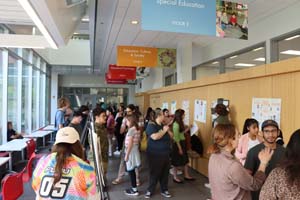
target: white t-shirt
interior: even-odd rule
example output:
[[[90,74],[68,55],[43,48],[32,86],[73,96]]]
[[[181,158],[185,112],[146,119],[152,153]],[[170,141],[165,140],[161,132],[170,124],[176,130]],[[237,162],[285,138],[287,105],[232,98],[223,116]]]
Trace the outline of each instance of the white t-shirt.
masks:
[[[249,150],[255,146],[261,143],[259,141],[257,138],[255,140],[251,140],[251,138],[249,138],[248,145],[248,150]]]

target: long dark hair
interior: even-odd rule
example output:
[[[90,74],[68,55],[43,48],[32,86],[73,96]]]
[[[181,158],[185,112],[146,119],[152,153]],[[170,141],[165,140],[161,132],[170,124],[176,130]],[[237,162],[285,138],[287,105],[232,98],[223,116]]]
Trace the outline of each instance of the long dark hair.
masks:
[[[72,153],[83,160],[85,159],[84,156],[84,152],[81,143],[78,141],[77,140],[74,144],[62,143],[57,144],[53,146],[52,151],[52,153],[56,152],[56,160],[55,171],[53,187],[57,182],[59,182],[62,176],[62,172],[63,168],[66,164],[67,158],[71,156]]]
[[[249,132],[248,128],[252,125],[255,124],[258,126],[259,126],[259,124],[257,120],[253,118],[247,118],[244,123],[242,135],[243,135]]]
[[[229,113],[225,105],[220,103],[216,105],[215,110],[216,113],[221,116],[227,116]]]
[[[293,184],[297,184],[298,188],[300,187],[300,129],[297,129],[292,135],[287,145],[285,153],[285,157],[282,163],[281,162],[281,167],[286,170],[288,182],[289,183],[291,187]]]
[[[149,121],[151,117],[151,113],[153,113],[153,111],[152,107],[148,107],[145,118],[145,120],[148,120]]]
[[[182,109],[177,109],[175,112],[174,116],[174,120],[173,123],[176,122],[179,124],[179,131],[182,132],[184,131],[185,127],[184,128],[184,123],[182,117],[184,115],[185,111]]]

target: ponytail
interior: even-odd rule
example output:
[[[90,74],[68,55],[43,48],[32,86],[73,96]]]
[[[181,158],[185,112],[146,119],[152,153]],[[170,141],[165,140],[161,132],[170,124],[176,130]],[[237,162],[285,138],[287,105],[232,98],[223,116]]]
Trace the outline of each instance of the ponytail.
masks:
[[[209,154],[220,153],[223,148],[228,144],[229,139],[235,139],[236,130],[234,125],[230,124],[218,124],[213,130],[212,134],[214,143],[208,148],[207,153]]]

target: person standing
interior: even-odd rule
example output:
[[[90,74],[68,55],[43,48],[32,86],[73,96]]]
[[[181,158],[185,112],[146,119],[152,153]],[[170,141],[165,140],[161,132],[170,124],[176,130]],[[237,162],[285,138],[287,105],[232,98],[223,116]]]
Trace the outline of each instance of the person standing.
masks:
[[[246,161],[244,166],[249,172],[252,175],[256,173],[259,167],[261,162],[259,159],[258,155],[261,150],[267,148],[274,150],[274,153],[271,159],[267,164],[266,170],[265,172],[268,177],[269,174],[276,166],[282,159],[284,156],[285,151],[284,147],[281,146],[276,143],[276,140],[278,136],[279,132],[279,128],[277,122],[273,120],[267,120],[262,123],[262,130],[264,141],[264,142],[256,146],[249,150],[247,156]],[[258,200],[259,198],[259,192],[261,191],[254,191],[256,192],[252,192],[252,199],[254,200]]]
[[[189,127],[185,128],[183,120],[184,120],[185,115],[185,111],[181,109],[179,109],[175,111],[175,116],[174,121],[172,126],[172,130],[174,135],[174,141],[172,151],[171,163],[174,167],[173,176],[173,181],[176,183],[182,183],[182,182],[177,176],[177,168],[182,167],[184,168],[184,179],[188,181],[194,181],[195,179],[191,177],[188,171],[188,158],[186,145],[185,138],[185,133],[191,129]]]
[[[167,198],[172,197],[168,190],[168,177],[170,165],[169,157],[170,151],[171,138],[173,138],[173,133],[169,130],[169,126],[163,125],[164,117],[163,113],[161,109],[155,109],[155,123],[149,123],[146,130],[146,133],[148,137],[147,152],[148,159],[149,165],[149,185],[146,193],[144,198],[150,198],[154,192],[157,183],[159,180],[160,184],[161,195]]]
[[[65,121],[65,113],[66,109],[70,106],[70,103],[68,99],[64,97],[63,97],[58,100],[58,110],[56,111],[55,118],[55,130],[57,131],[62,128],[64,127]]]
[[[260,200],[293,200],[300,199],[300,129],[297,129],[292,135],[288,144],[287,145],[285,155],[281,164],[270,173],[266,181],[261,190],[260,195]]]
[[[138,121],[137,117],[135,115],[131,115],[126,117],[127,121],[128,131],[126,135],[125,142],[125,157],[124,159],[126,163],[126,169],[129,174],[131,182],[131,188],[125,190],[125,194],[129,195],[133,195],[135,196],[139,194],[137,189],[136,174],[136,170],[141,164],[141,158],[139,148],[140,141],[140,137]]]
[[[69,125],[69,127],[71,127],[75,128],[75,129],[78,133],[81,138],[81,136],[83,131],[81,125],[82,117],[82,113],[78,110],[79,111],[74,111],[72,120],[71,121]]]
[[[259,127],[258,126],[258,121],[255,119],[251,118],[245,120],[245,126],[247,130],[247,133],[242,135],[239,140],[239,143],[237,148],[235,152],[235,155],[243,165],[245,164],[245,162],[247,155],[248,151],[255,146],[261,143],[258,136]]]
[[[49,199],[75,199],[79,200],[94,199],[98,199],[100,198],[97,192],[96,185],[96,177],[94,168],[84,161],[84,154],[82,145],[80,143],[79,135],[75,129],[71,127],[66,127],[60,129],[57,133],[56,139],[51,154],[45,156],[40,159],[33,173],[32,183],[32,187],[36,194],[36,199],[44,200]]]
[[[106,124],[108,136],[108,144],[109,142],[108,152],[109,156],[112,156],[113,148],[113,140],[115,128],[115,122],[113,114],[113,111],[111,107],[108,107],[107,111],[106,109],[107,120],[107,124]]]
[[[257,170],[252,177],[248,172],[241,164],[238,160],[236,160],[233,154],[234,150],[238,146],[239,133],[236,129],[233,124],[218,124],[213,130],[214,143],[209,147],[208,151],[211,155],[209,159],[208,172],[209,170],[209,180],[211,187],[212,199],[219,200],[250,200],[251,196],[250,191],[259,190],[263,184],[266,177],[265,172],[267,165],[273,154],[273,150],[267,149],[267,148],[259,151],[258,156],[260,163]]]
[[[93,114],[95,122],[94,127],[95,125],[95,131],[97,135],[97,144],[99,148],[100,154],[100,159],[102,162],[98,165],[102,164],[104,172],[104,177],[106,177],[107,170],[108,166],[108,145],[107,130],[105,126],[107,117],[106,116],[106,112],[104,109],[100,108],[96,108],[93,110]],[[90,163],[93,163],[93,153],[91,149],[88,155],[88,160],[92,162]]]

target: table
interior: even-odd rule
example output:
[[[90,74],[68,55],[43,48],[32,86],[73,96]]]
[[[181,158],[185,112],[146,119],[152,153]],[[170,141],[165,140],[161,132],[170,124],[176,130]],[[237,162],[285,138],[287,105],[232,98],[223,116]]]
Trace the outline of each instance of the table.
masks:
[[[4,164],[10,160],[10,157],[0,157],[0,166],[4,165]]]
[[[17,151],[21,151],[22,155],[22,160],[24,160],[24,153],[23,148],[24,150],[27,146],[26,141],[30,140],[28,138],[24,138],[22,139],[15,139],[8,142],[2,145],[0,145],[0,151],[7,151],[9,154],[9,170],[12,171],[12,152]]]
[[[43,147],[47,146],[46,145],[45,137],[53,132],[54,131],[50,131],[38,130],[40,131],[36,131],[30,134],[23,135],[24,138],[43,138]]]
[[[56,130],[54,125],[53,124],[49,124],[51,125],[48,125],[42,128],[43,131],[55,131]]]

